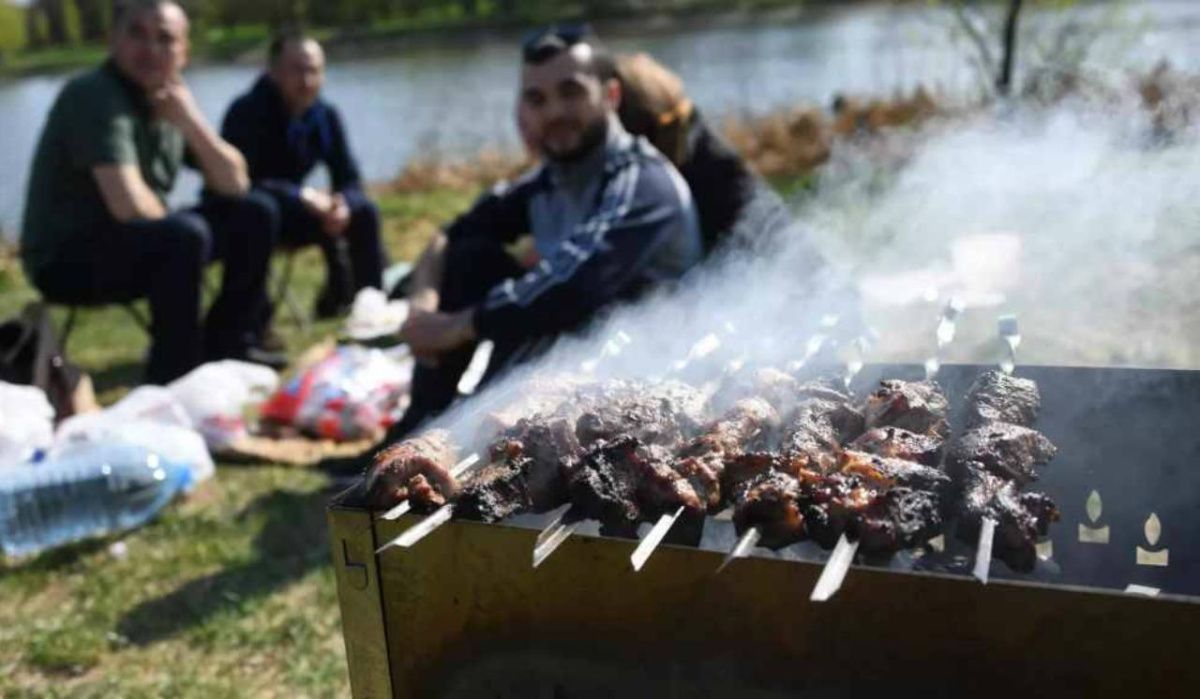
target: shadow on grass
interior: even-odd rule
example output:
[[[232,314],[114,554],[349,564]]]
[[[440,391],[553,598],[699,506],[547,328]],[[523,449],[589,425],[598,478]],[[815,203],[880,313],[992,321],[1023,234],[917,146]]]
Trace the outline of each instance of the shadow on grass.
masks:
[[[112,364],[102,369],[89,372],[93,382],[94,390],[98,396],[119,389],[130,389],[141,384],[145,368],[144,362],[130,360]]]
[[[268,519],[255,541],[256,556],[253,560],[189,582],[163,597],[140,604],[125,615],[118,624],[118,632],[135,645],[148,645],[168,638],[188,628],[202,624],[216,613],[266,596],[316,569],[330,564],[325,508],[330,493],[321,491],[306,493],[275,491],[257,499],[238,515],[237,520],[246,520],[260,513]]]

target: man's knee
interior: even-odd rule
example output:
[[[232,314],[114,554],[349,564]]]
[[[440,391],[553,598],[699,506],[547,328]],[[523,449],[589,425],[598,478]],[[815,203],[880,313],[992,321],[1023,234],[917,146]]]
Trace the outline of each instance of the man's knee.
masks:
[[[364,200],[357,204],[351,210],[350,229],[353,235],[368,236],[378,236],[380,225],[380,216],[377,206],[369,200]]]
[[[203,217],[193,212],[179,212],[164,218],[161,225],[163,231],[151,234],[157,236],[164,249],[165,256],[168,260],[200,266],[210,258],[212,250],[212,231]]]
[[[281,224],[281,211],[279,203],[269,193],[258,190],[252,190],[238,201],[239,210],[238,215],[245,223],[247,230],[251,233],[268,239],[272,246],[278,237]]]

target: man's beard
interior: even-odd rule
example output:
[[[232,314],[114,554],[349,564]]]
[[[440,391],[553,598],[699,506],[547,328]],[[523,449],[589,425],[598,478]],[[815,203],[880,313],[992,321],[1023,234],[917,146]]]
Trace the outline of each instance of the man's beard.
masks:
[[[567,152],[555,153],[543,145],[542,150],[543,154],[547,159],[560,164],[568,164],[581,159],[606,140],[608,128],[608,116],[602,116],[584,128],[581,134],[579,145]]]

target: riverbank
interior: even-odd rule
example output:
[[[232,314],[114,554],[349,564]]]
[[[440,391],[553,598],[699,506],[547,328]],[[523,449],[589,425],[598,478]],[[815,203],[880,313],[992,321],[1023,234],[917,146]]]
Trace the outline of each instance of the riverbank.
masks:
[[[421,15],[414,18],[393,19],[355,27],[314,27],[312,31],[325,45],[332,61],[392,55],[402,51],[476,46],[484,42],[513,42],[525,28],[555,21],[582,19],[579,9],[563,15],[527,13],[509,18]],[[592,23],[603,36],[644,35],[703,27],[744,25],[759,22],[799,22],[831,9],[796,0],[689,0],[673,6],[670,11],[639,12],[629,8],[591,18]],[[236,63],[261,60],[272,31],[263,23],[228,27],[198,27],[193,34],[193,59],[196,64]],[[30,51],[0,52],[0,80],[69,71],[93,65],[103,58],[107,48],[102,44],[78,44]],[[849,0],[835,5],[849,5],[857,0]]]

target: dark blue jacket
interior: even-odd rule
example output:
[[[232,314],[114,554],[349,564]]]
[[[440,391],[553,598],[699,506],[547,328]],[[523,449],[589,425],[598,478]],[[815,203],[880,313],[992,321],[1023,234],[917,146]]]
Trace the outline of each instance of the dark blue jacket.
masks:
[[[256,186],[283,194],[297,196],[304,181],[319,162],[323,162],[329,170],[332,188],[343,195],[352,208],[365,201],[358,164],[351,152],[340,115],[332,105],[321,99],[297,118],[289,114],[280,91],[268,76],[262,74],[249,92],[237,98],[227,112],[222,125],[222,136],[241,151],[247,162],[252,183]]]

